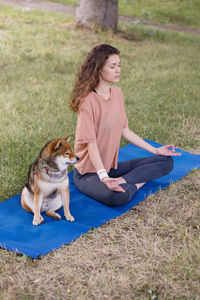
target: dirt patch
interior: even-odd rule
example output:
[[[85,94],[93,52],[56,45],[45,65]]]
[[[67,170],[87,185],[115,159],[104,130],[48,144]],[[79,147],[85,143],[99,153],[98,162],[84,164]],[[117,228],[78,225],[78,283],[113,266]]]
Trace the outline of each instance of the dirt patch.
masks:
[[[76,9],[75,7],[53,2],[42,1],[36,0],[0,0],[0,3],[28,8],[29,9],[36,9],[48,11],[66,13],[75,15]],[[192,33],[200,35],[200,28],[191,28],[187,27],[170,25],[166,24],[160,24],[150,21],[144,20],[144,19],[133,16],[131,16],[119,15],[119,20],[130,22],[133,22],[149,26],[157,27],[159,28],[181,32],[185,32]]]
[[[119,20],[132,22],[140,24],[145,25],[162,28],[163,29],[172,30],[180,32],[187,32],[197,34],[199,35],[200,33],[200,29],[198,28],[191,28],[180,26],[171,25],[165,24],[159,24],[155,22],[144,20],[144,19],[133,16],[129,16],[121,15],[120,17],[119,15]]]
[[[71,14],[75,15],[76,8],[74,7],[68,6],[63,4],[51,2],[34,0],[0,0],[0,4],[1,3],[9,5],[24,7],[30,9],[37,9],[46,11],[59,12],[64,13]]]

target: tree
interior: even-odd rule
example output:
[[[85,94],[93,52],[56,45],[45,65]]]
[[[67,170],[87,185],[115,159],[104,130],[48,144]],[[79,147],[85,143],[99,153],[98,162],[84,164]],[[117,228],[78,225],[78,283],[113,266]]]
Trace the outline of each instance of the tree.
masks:
[[[107,29],[111,29],[114,31],[118,30],[117,29],[118,17],[118,0],[79,0],[79,5],[76,11],[76,17],[78,25],[88,26],[92,24],[101,26],[102,28]]]

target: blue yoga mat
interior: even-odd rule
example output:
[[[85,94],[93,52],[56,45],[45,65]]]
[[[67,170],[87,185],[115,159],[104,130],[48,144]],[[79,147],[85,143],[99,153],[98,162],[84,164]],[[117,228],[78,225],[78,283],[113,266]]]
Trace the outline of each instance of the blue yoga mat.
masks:
[[[118,207],[108,207],[84,195],[77,190],[73,183],[73,172],[69,173],[70,183],[70,197],[71,195],[70,209],[72,214],[75,218],[75,222],[67,222],[64,218],[63,210],[58,211],[63,217],[59,222],[43,214],[45,221],[41,226],[32,226],[33,215],[21,208],[20,201],[20,195],[17,195],[1,203],[0,204],[0,247],[35,258],[38,258],[39,255],[43,255],[60,247],[76,239],[86,232],[91,228],[96,228],[109,220],[121,215],[146,198],[150,193],[153,194],[160,189],[163,189],[170,185],[171,183],[180,179],[193,169],[200,168],[200,155],[191,154],[182,150],[176,149],[176,151],[181,152],[182,156],[178,157],[174,157],[174,170],[168,175],[154,181],[148,183],[139,190],[128,204]],[[150,153],[130,144],[121,148],[119,154],[119,161],[123,161],[152,155]],[[162,146],[159,144],[151,141],[147,141],[155,147]]]

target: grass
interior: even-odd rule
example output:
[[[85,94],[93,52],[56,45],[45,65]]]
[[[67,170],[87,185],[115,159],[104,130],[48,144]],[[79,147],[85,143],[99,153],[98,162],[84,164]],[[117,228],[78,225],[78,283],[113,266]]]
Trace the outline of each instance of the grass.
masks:
[[[68,15],[48,13],[17,8],[11,8],[0,5],[0,107],[0,122],[1,134],[0,157],[1,162],[0,177],[0,200],[2,201],[20,192],[25,183],[29,165],[33,162],[43,145],[50,139],[72,133],[73,145],[76,122],[76,114],[70,112],[67,103],[78,67],[89,50],[95,45],[108,42],[121,50],[122,76],[120,82],[123,91],[130,128],[143,137],[163,143],[174,143],[181,148],[198,154],[200,143],[199,106],[200,96],[199,89],[200,37],[196,35],[159,30],[144,26],[124,23],[119,24],[120,30],[129,37],[135,37],[135,41],[124,39],[121,34],[114,35],[110,32],[75,30],[74,19]],[[200,292],[199,283],[200,278],[199,267],[200,258],[199,249],[199,216],[200,212],[199,201],[200,180],[199,171],[195,171],[166,190],[149,197],[145,201],[122,216],[109,222],[81,237],[74,242],[37,260],[15,254],[4,250],[0,250],[0,299],[150,299],[149,288],[161,299],[199,299]]]
[[[200,27],[200,4],[199,0],[133,0],[119,0],[119,14],[125,15],[136,16],[144,19],[160,23],[171,24],[182,26],[187,26],[196,28]],[[68,5],[77,6],[79,0],[47,0],[50,1],[62,3]]]

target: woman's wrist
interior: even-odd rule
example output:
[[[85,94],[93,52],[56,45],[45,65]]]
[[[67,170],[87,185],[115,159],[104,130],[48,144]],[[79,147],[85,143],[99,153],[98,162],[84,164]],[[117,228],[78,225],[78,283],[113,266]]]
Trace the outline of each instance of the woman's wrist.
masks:
[[[154,147],[154,149],[152,153],[156,155],[158,154],[158,149]]]
[[[101,169],[97,171],[97,174],[100,180],[101,181],[105,180],[104,179],[109,177],[105,169]]]

